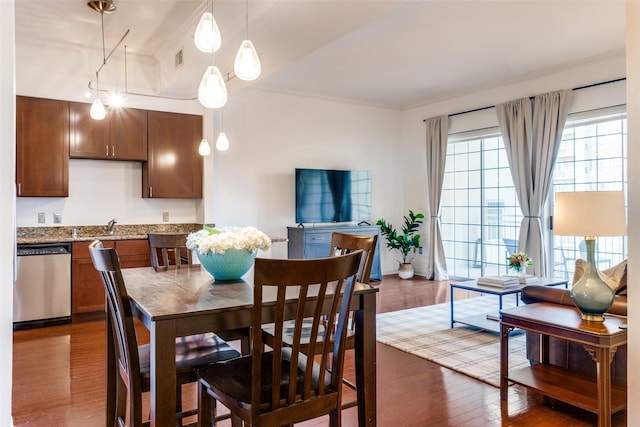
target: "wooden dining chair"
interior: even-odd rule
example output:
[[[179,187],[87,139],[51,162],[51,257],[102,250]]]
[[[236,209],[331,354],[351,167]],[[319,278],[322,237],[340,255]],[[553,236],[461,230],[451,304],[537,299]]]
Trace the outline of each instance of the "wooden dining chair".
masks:
[[[142,393],[150,390],[150,345],[138,345],[130,301],[121,272],[118,255],[114,248],[104,248],[101,242],[97,240],[90,244],[89,249],[94,266],[99,272],[105,289],[109,316],[107,320],[113,329],[113,337],[106,337],[113,340],[116,356],[117,383],[114,422],[114,427],[139,427],[143,426],[142,415]],[[214,334],[204,334],[195,339],[187,339],[183,337],[176,339],[176,380],[177,416],[176,425],[181,426],[183,417],[194,415],[197,410],[183,412],[181,406],[181,385],[197,381],[194,368],[241,356],[238,352]],[[209,408],[215,409],[215,405],[208,405]]]
[[[252,311],[252,332],[251,355],[210,365],[196,370],[200,380],[199,395],[199,425],[208,426],[211,403],[217,400],[230,409],[235,426],[242,420],[253,426],[283,426],[329,414],[331,426],[341,426],[341,385],[346,339],[347,322],[362,251],[356,251],[345,255],[318,259],[256,259],[254,275],[254,299]],[[264,351],[261,328],[264,322],[274,322],[275,338],[271,351]],[[282,341],[287,315],[295,318],[294,340],[291,347]],[[328,324],[329,331],[321,342],[317,341],[325,309],[330,318],[336,318],[337,322]],[[300,350],[305,333],[310,335],[310,344],[316,357],[308,357]],[[303,332],[303,320],[312,315],[312,328]]]
[[[377,242],[378,235],[358,235],[335,232],[332,235],[331,246],[329,256],[336,256],[343,255],[358,250],[363,250],[363,255],[357,277],[359,282],[367,284],[370,282],[370,274]],[[271,346],[275,337],[274,324],[263,325],[263,340],[266,345]],[[284,327],[282,340],[288,345],[292,345],[293,341],[294,321],[288,321]],[[346,337],[346,349],[353,349],[355,346],[355,339],[354,322],[349,322]],[[311,354],[308,336],[305,332],[301,345],[301,351],[307,354]],[[343,383],[351,389],[356,390],[355,384],[347,379],[343,379]],[[357,400],[352,400],[343,404],[343,409],[357,405]],[[311,328],[311,320],[305,319],[303,327],[305,331]],[[321,324],[319,334],[320,340],[324,339],[324,325],[326,321]],[[317,350],[319,348],[317,345],[313,347]]]
[[[179,268],[183,265],[192,266],[192,251],[188,249],[186,245],[187,233],[149,233],[148,238],[151,260],[151,266],[158,271],[167,271],[172,264]]]

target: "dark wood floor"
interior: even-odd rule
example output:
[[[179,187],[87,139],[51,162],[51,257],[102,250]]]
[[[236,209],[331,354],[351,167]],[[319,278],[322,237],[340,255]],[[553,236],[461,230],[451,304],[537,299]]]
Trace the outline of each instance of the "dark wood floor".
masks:
[[[596,426],[596,419],[594,415],[564,405],[552,408],[543,404],[540,396],[516,386],[510,387],[508,405],[501,402],[498,389],[435,364],[378,343],[378,425],[383,427],[436,426]],[[68,325],[14,332],[13,399],[13,415],[15,427],[88,427],[104,425],[104,321],[99,320]],[[392,276],[385,276],[384,281],[379,283],[378,313],[445,302],[449,300],[449,288],[446,282],[431,282],[417,277],[411,280],[400,280]],[[343,426],[356,426],[356,409],[352,408],[343,412]],[[615,415],[613,426],[626,426],[626,411]],[[319,419],[301,424],[305,426],[327,426],[327,419]],[[191,387],[186,391],[192,397],[186,399],[185,404],[195,404],[195,389]],[[353,375],[352,357],[347,356],[347,375]],[[148,333],[141,327],[141,340],[148,340]],[[473,296],[460,292],[455,298]]]

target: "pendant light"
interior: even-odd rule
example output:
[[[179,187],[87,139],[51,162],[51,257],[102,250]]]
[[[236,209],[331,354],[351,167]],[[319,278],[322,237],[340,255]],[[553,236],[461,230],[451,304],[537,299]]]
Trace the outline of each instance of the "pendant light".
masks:
[[[207,53],[212,53],[218,51],[221,46],[221,35],[218,27],[213,15],[213,0],[211,6],[211,12],[205,12],[202,16],[196,28],[194,36],[194,43],[198,50]]]
[[[106,111],[104,106],[102,102],[99,97],[99,88],[98,73],[96,73],[96,84],[95,99],[91,107],[90,112],[90,117],[95,120],[103,120],[106,116]]]
[[[205,157],[210,155],[211,153],[211,147],[206,138],[203,138],[200,143],[198,150],[198,152],[201,156]]]
[[[242,80],[249,81],[257,79],[260,75],[261,71],[261,64],[256,50],[251,40],[249,40],[248,7],[248,0],[246,0],[246,39],[242,42],[235,59],[234,66],[234,72],[237,77]]]
[[[198,91],[198,100],[205,108],[221,108],[227,103],[227,92],[226,85],[218,67],[211,65],[206,70],[201,80]]]
[[[220,132],[216,141],[216,149],[220,151],[227,151],[229,148],[229,141],[227,136],[225,132],[224,131],[223,110],[221,110],[221,132]]]

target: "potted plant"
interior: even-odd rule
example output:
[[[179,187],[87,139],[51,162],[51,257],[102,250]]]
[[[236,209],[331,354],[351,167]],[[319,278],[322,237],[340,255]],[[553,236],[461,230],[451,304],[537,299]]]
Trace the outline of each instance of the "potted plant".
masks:
[[[411,261],[411,253],[416,251],[420,246],[420,236],[417,232],[425,216],[421,213],[415,213],[410,210],[408,216],[404,215],[404,224],[401,229],[402,233],[398,234],[392,224],[387,222],[384,219],[380,219],[375,223],[381,227],[381,232],[385,237],[387,241],[387,248],[392,249],[398,249],[402,256],[402,260],[399,264],[398,274],[401,279],[408,279],[414,276],[414,270]]]

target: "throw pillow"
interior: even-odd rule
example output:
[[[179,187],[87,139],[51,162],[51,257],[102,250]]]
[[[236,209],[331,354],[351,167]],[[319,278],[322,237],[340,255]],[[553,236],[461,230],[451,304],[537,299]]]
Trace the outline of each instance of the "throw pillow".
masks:
[[[607,285],[616,293],[626,292],[627,259],[610,268],[599,272],[600,276]],[[575,283],[583,276],[587,266],[587,262],[582,259],[576,259],[575,270],[573,278],[573,283]]]

